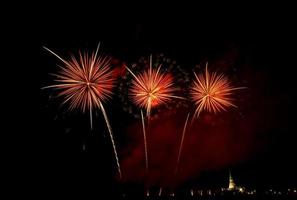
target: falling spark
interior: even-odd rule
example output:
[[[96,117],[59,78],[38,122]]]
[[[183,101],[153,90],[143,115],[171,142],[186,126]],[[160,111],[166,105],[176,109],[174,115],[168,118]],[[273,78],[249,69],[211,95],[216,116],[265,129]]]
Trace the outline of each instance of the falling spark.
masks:
[[[127,70],[131,73],[134,78],[131,89],[131,95],[134,102],[138,107],[146,109],[147,117],[150,117],[151,109],[160,105],[165,104],[169,102],[171,98],[180,98],[182,97],[174,96],[173,93],[176,89],[173,85],[173,78],[170,74],[166,73],[160,73],[161,64],[157,69],[152,69],[152,56],[150,56],[150,62],[149,69],[141,74],[136,75],[126,66]]]
[[[146,172],[147,174],[148,170],[148,153],[147,142],[146,137],[145,124],[142,109],[141,112],[142,126],[143,130],[144,144],[145,156]]]
[[[197,76],[195,72],[194,74],[196,79],[193,83],[190,94],[192,99],[196,106],[195,114],[193,115],[198,118],[201,112],[205,110],[205,111],[213,113],[217,113],[222,111],[226,111],[226,108],[231,107],[237,107],[232,102],[230,96],[234,90],[242,89],[245,87],[232,87],[229,80],[222,74],[216,72],[210,73],[208,72],[207,63],[206,65],[205,75],[202,73]]]
[[[180,161],[181,154],[183,146],[184,139],[185,135],[188,122],[189,116],[190,114],[188,113],[184,126],[182,136],[180,145],[178,153],[177,161],[175,171],[175,175],[177,174]]]
[[[83,54],[79,53],[79,59],[73,56],[68,62],[49,49],[45,47],[44,48],[64,63],[59,74],[53,74],[57,79],[54,81],[58,84],[44,87],[43,89],[47,88],[51,88],[59,90],[58,96],[65,98],[62,104],[69,103],[69,109],[71,110],[79,108],[84,112],[89,109],[91,130],[93,127],[93,120],[92,113],[93,109],[97,108],[101,109],[103,115],[106,123],[111,140],[119,175],[121,179],[121,171],[111,127],[102,103],[111,97],[114,80],[110,66],[110,59],[97,56],[100,44],[98,44],[96,51],[89,56],[87,53]]]

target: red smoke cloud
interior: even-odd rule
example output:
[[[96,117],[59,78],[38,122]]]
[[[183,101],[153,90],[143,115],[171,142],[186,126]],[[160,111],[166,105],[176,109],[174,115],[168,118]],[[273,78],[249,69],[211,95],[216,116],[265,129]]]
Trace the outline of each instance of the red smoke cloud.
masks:
[[[253,153],[259,149],[259,142],[256,134],[262,133],[259,129],[260,123],[264,116],[252,111],[243,118],[238,117],[236,112],[217,114],[219,115],[204,114],[191,125],[189,124],[185,137],[178,174],[174,178],[174,170],[176,165],[178,149],[185,120],[187,113],[181,111],[176,114],[170,116],[162,115],[157,119],[152,120],[150,124],[150,128],[147,133],[149,157],[149,174],[146,180],[153,185],[167,185],[180,183],[196,176],[204,170],[216,169],[225,167],[247,159]],[[124,180],[129,181],[143,182],[145,178],[144,148],[140,122],[130,127],[128,131],[129,137],[132,141],[124,155],[124,159],[122,165]]]

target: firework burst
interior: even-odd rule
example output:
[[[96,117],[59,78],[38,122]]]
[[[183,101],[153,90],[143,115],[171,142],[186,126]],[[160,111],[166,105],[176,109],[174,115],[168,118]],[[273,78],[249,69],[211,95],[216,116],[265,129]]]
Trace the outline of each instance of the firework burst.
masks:
[[[160,71],[174,77],[174,85],[176,89],[174,92],[175,95],[180,96],[184,96],[184,94],[188,92],[187,87],[190,83],[189,73],[182,68],[177,62],[177,61],[169,57],[162,53],[157,53],[152,56],[153,60],[152,65],[152,69],[157,69],[162,64]],[[132,83],[135,79],[127,69],[128,74],[124,75],[119,78],[119,84],[117,88],[117,94],[119,98],[123,105],[122,108],[125,112],[127,112],[137,119],[142,119],[138,108],[143,108],[145,111],[145,107],[141,107],[135,104],[133,96],[131,94]],[[158,118],[159,114],[166,110],[166,116],[176,112],[179,108],[188,108],[189,104],[185,101],[181,101],[177,98],[171,98],[169,102],[160,106],[152,106],[152,112],[150,114],[151,119]],[[147,56],[142,56],[135,62],[130,64],[131,71],[138,76],[143,73],[149,69],[150,59],[147,58]],[[145,117],[147,115],[146,110],[144,113]]]
[[[205,74],[202,73],[197,76],[194,71],[195,79],[192,85],[190,91],[191,98],[195,104],[196,108],[194,116],[198,117],[202,111],[205,111],[213,113],[217,113],[222,111],[226,111],[227,107],[237,107],[232,103],[233,99],[230,96],[232,95],[234,90],[242,89],[245,87],[232,87],[230,81],[224,75],[217,72],[209,73],[207,66],[209,64],[206,64]]]
[[[177,96],[173,95],[173,92],[177,89],[173,85],[173,79],[172,75],[168,73],[164,73],[160,72],[161,65],[156,69],[152,69],[152,57],[151,55],[149,69],[138,75],[135,75],[127,66],[127,70],[131,73],[134,78],[132,82],[132,86],[130,90],[131,92],[131,96],[133,101],[137,106],[146,110],[147,117],[150,117],[151,109],[160,105],[165,104],[169,102],[171,98],[182,98]]]
[[[62,104],[68,103],[70,112],[75,109],[80,109],[83,113],[88,109],[90,113],[90,117],[91,129],[92,127],[92,111],[96,108],[101,109],[100,103],[105,101],[111,97],[114,80],[110,66],[109,60],[106,56],[105,58],[99,57],[97,55],[99,48],[99,44],[96,51],[89,56],[87,53],[83,54],[79,53],[79,59],[71,55],[71,59],[67,61],[63,59],[55,53],[49,49],[45,47],[44,48],[48,51],[54,55],[64,63],[64,66],[60,66],[61,71],[57,74],[52,74],[57,78],[54,80],[56,84],[44,87],[45,88],[52,88],[58,90],[58,97],[62,97],[64,99]]]
[[[121,178],[121,171],[111,127],[102,103],[110,98],[112,93],[112,89],[114,85],[114,81],[110,64],[110,58],[97,56],[100,44],[98,45],[96,51],[90,55],[87,53],[79,53],[79,59],[72,55],[68,62],[49,49],[45,47],[44,48],[63,62],[64,66],[60,66],[61,71],[57,74],[52,74],[57,78],[53,81],[57,83],[43,88],[52,88],[58,90],[58,96],[64,98],[62,104],[69,104],[69,110],[80,109],[83,113],[88,109],[90,116],[90,125],[92,130],[93,124],[92,113],[95,108],[97,108],[101,110],[108,129],[114,152],[119,174]]]

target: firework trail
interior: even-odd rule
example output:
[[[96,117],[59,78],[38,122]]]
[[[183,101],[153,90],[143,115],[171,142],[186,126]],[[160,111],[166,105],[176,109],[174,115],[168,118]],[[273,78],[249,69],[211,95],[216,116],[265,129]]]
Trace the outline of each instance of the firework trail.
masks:
[[[187,126],[190,113],[188,113],[187,116],[184,126],[182,135],[181,142],[179,148],[177,160],[175,171],[174,175],[175,174],[176,175],[177,173],[180,161],[180,158],[182,150],[184,139],[186,131]]]
[[[145,156],[146,172],[148,172],[148,153],[147,142],[146,137],[145,124],[142,109],[141,111],[142,126],[143,130],[144,144]]]
[[[112,130],[108,119],[104,108],[101,102],[99,102],[101,110],[103,114],[106,124],[108,128],[109,135],[111,140],[114,153],[116,161],[118,171],[120,179],[122,178],[121,168],[120,165],[118,157],[116,148],[113,136]]]
[[[121,172],[112,132],[105,110],[102,103],[111,97],[114,80],[110,66],[110,59],[97,56],[100,44],[98,44],[96,51],[90,55],[86,53],[82,54],[79,51],[79,57],[78,59],[72,55],[68,62],[49,49],[45,47],[44,48],[64,63],[64,66],[60,66],[60,73],[53,75],[58,79],[55,79],[56,84],[44,87],[42,88],[52,88],[58,90],[58,97],[64,97],[62,104],[69,103],[69,110],[77,109],[81,109],[83,113],[87,110],[89,110],[91,130],[93,127],[93,121],[92,112],[94,108],[98,108],[102,111],[111,139],[118,170],[120,176],[121,178]]]
[[[209,73],[208,70],[208,63],[206,64],[205,74],[202,73],[197,76],[195,72],[194,73],[196,79],[193,83],[190,90],[191,98],[194,103],[196,107],[195,112],[192,119],[192,124],[195,116],[197,119],[202,111],[206,111],[212,113],[217,113],[222,111],[226,111],[226,108],[231,107],[237,107],[232,102],[230,96],[234,90],[243,89],[246,87],[232,87],[229,80],[224,75],[217,72]],[[186,120],[183,131],[180,145],[178,153],[177,162],[175,170],[175,175],[177,173],[181,155],[185,135],[188,122],[189,115],[188,113]]]

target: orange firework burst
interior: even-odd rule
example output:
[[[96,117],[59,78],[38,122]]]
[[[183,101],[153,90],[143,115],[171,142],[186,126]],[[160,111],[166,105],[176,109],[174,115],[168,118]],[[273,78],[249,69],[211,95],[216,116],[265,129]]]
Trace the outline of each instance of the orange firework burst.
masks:
[[[72,110],[78,108],[82,110],[82,113],[89,109],[90,115],[91,129],[92,127],[92,110],[96,107],[101,108],[100,104],[109,98],[112,93],[112,89],[114,80],[112,76],[112,72],[109,63],[110,59],[97,56],[99,45],[98,46],[96,52],[91,54],[90,57],[87,53],[83,54],[79,53],[79,59],[71,55],[71,59],[67,61],[63,59],[52,51],[45,47],[44,48],[61,60],[65,64],[61,68],[60,74],[53,74],[58,79],[54,79],[57,84],[45,87],[43,88],[53,88],[59,90],[58,96],[63,97],[63,104],[69,103],[69,109]]]
[[[237,107],[232,103],[232,99],[230,96],[234,90],[243,89],[243,87],[232,87],[230,81],[224,75],[217,72],[210,73],[208,72],[207,63],[206,66],[205,74],[202,73],[197,76],[195,72],[194,74],[196,79],[192,85],[190,94],[192,99],[197,107],[196,106],[195,115],[197,118],[203,110],[210,112],[216,113],[225,110],[229,107]]]
[[[156,69],[152,69],[152,57],[150,57],[150,65],[148,70],[143,72],[143,73],[136,76],[127,66],[127,70],[131,73],[134,78],[131,89],[131,95],[133,100],[135,104],[141,108],[145,108],[148,116],[150,116],[151,109],[159,105],[167,103],[171,98],[181,98],[172,94],[177,89],[173,85],[173,78],[171,74],[165,73],[160,72],[161,65]]]
[[[59,90],[58,96],[65,98],[62,104],[69,103],[69,109],[71,110],[79,108],[84,112],[89,109],[90,116],[91,130],[92,128],[92,111],[95,107],[101,109],[105,122],[107,126],[111,141],[120,178],[121,178],[121,171],[111,127],[104,108],[102,103],[106,100],[111,97],[114,80],[112,75],[112,71],[110,65],[110,59],[105,58],[97,56],[99,48],[98,44],[96,51],[90,55],[86,53],[84,54],[79,53],[79,59],[71,55],[71,59],[67,61],[63,59],[55,53],[49,49],[45,47],[44,48],[55,56],[59,59],[64,63],[59,74],[53,74],[58,79],[54,79],[57,84],[45,87],[43,88],[53,88]]]

